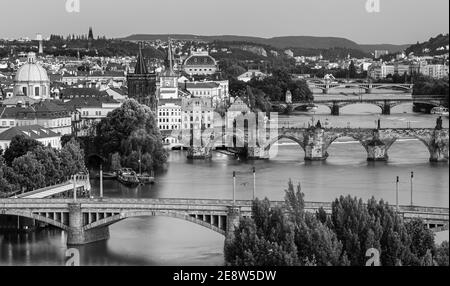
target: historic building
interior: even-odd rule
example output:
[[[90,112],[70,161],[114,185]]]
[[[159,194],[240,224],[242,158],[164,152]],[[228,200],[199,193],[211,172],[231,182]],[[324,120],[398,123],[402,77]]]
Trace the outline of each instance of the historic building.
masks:
[[[127,75],[128,93],[128,97],[136,99],[140,103],[149,106],[154,113],[157,114],[158,103],[158,99],[156,95],[156,74],[149,72],[146,65],[142,53],[140,46],[136,66],[134,72]]]
[[[50,81],[46,71],[43,67],[36,62],[36,54],[31,51],[28,55],[27,63],[21,66],[17,71],[15,75],[14,82],[14,95],[23,95],[34,98],[41,99],[45,99],[50,97]]]
[[[28,126],[12,127],[5,131],[0,134],[0,149],[4,150],[8,148],[13,137],[19,135],[23,135],[27,138],[36,140],[40,142],[45,146],[50,145],[52,148],[59,149],[61,148],[61,134],[53,131],[51,129],[45,128],[39,125],[26,125]]]
[[[49,100],[44,100],[31,106],[27,104],[23,105],[19,102],[17,106],[11,107],[0,107],[0,131],[3,129],[18,126],[38,125],[51,130],[56,133],[63,135],[71,134],[72,128],[71,114],[69,110],[60,105],[58,105]]]
[[[198,51],[196,52],[191,52],[191,55],[185,59],[182,70],[189,75],[211,75],[217,72],[217,63],[215,59],[209,55],[207,51]]]

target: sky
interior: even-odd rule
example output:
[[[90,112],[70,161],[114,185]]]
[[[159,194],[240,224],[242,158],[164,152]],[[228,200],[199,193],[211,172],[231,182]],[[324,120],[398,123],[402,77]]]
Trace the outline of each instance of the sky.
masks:
[[[93,26],[94,36],[123,37],[133,34],[167,34],[226,35],[239,35],[264,37],[285,36],[324,36],[343,37],[361,44],[408,44],[426,40],[441,33],[449,33],[449,0],[0,0],[0,38],[36,37],[39,33],[45,36],[52,34],[66,35],[71,34],[87,34],[89,26]],[[79,12],[67,12],[66,1],[79,1]],[[366,8],[366,1],[379,1],[379,10],[369,13]]]

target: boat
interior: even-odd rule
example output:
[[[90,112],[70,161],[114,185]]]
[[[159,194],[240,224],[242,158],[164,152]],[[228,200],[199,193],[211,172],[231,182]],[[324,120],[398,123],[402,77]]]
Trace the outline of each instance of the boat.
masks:
[[[103,179],[106,180],[116,179],[117,177],[117,173],[115,172],[103,172],[102,175]],[[98,173],[96,176],[96,178],[100,178],[100,174]]]
[[[150,175],[147,173],[146,172],[142,174],[143,173],[138,174],[137,176],[141,184],[151,184],[155,183],[154,172],[152,171]]]
[[[147,174],[140,174],[142,175],[137,175],[138,178],[140,183],[143,184],[153,184],[155,182],[154,177]]]
[[[449,116],[449,112],[448,108],[446,108],[442,106],[438,107],[435,107],[431,109],[431,114],[435,114],[437,115],[444,116],[448,117]]]
[[[140,183],[139,179],[136,174],[132,169],[128,168],[123,168],[119,170],[117,176],[118,181],[127,186],[131,187],[135,187],[139,185]]]

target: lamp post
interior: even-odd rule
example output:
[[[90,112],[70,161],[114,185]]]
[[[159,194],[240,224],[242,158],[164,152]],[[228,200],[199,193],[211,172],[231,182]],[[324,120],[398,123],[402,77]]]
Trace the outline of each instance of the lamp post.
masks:
[[[256,196],[256,171],[254,166],[253,168],[253,200],[255,200]]]
[[[399,186],[399,176],[397,176],[396,179],[396,211],[398,214],[399,208],[398,198]]]
[[[411,172],[410,181],[410,205],[413,206],[413,184],[414,172]]]
[[[103,175],[102,164],[100,164],[100,198],[103,198]]]
[[[235,195],[236,179],[236,175],[234,170],[233,172],[233,195],[232,197],[233,201],[233,205],[235,205]]]

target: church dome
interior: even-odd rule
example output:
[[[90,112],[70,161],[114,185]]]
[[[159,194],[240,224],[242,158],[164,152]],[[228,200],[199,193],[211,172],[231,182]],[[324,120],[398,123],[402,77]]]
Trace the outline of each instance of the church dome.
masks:
[[[34,53],[29,53],[27,63],[20,67],[16,73],[14,81],[17,83],[45,83],[50,82],[46,71],[43,67],[36,63],[36,58]]]
[[[14,80],[14,95],[22,94],[29,97],[46,98],[50,97],[50,81],[46,71],[42,66],[36,63],[36,57],[35,53],[30,52],[28,55],[27,63],[21,66],[17,71]]]

